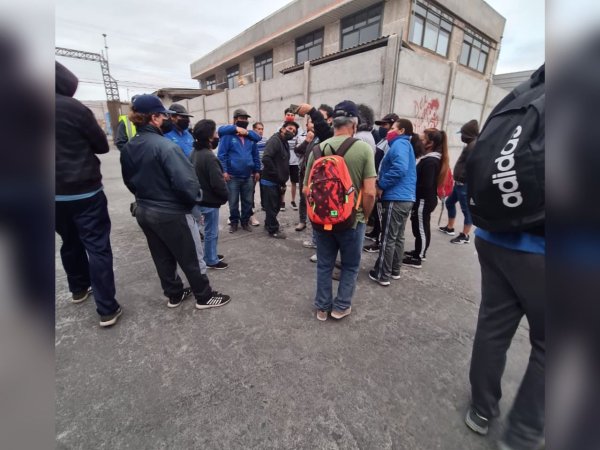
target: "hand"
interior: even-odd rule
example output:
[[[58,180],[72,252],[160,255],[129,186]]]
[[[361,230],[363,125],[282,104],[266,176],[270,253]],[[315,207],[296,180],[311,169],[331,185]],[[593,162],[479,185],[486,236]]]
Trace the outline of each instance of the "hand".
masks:
[[[297,114],[303,117],[304,116],[314,107],[310,104],[304,103],[300,105],[297,111]]]
[[[249,135],[248,134],[248,130],[244,128],[238,127],[236,127],[236,131],[238,135],[245,136]]]
[[[308,131],[306,135],[305,140],[310,143],[311,142],[312,142],[315,136],[313,132],[312,131]]]
[[[260,178],[260,174],[259,173],[255,173],[254,176],[254,182],[259,182]]]
[[[223,177],[226,182],[227,182],[231,180],[231,176],[227,173],[223,173]]]
[[[383,192],[384,191],[378,188],[376,190],[376,194],[377,198],[381,199]]]

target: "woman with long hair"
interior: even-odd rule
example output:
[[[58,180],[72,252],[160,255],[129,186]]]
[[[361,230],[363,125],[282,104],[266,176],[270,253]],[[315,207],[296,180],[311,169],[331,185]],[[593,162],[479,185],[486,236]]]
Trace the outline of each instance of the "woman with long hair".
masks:
[[[390,279],[399,279],[404,249],[404,233],[406,224],[415,200],[416,172],[415,152],[412,143],[417,144],[419,137],[413,133],[413,126],[409,119],[399,119],[392,126],[386,137],[390,148],[381,161],[376,184],[378,197],[381,202],[381,239],[379,249],[379,255],[374,267],[369,273],[369,278],[383,286],[390,286]]]
[[[437,188],[444,183],[449,167],[449,155],[446,132],[434,128],[429,128],[424,131],[421,138],[423,155],[417,164],[417,174],[416,201],[411,213],[412,232],[415,237],[415,250],[406,253],[403,263],[414,268],[421,268],[424,259],[431,240],[430,218],[437,205]]]

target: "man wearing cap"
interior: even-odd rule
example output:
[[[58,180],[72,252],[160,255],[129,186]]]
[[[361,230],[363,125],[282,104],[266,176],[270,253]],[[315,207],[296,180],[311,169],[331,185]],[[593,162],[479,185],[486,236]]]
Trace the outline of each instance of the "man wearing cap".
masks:
[[[322,321],[327,320],[328,311],[334,319],[341,319],[351,313],[351,303],[360,266],[361,253],[366,224],[366,219],[373,209],[376,191],[375,184],[376,174],[372,149],[366,142],[356,140],[343,156],[353,183],[353,187],[358,191],[355,222],[352,228],[338,232],[316,230],[317,250],[317,287],[314,304],[317,311],[317,319]],[[353,137],[358,127],[358,111],[354,102],[344,101],[334,107],[334,136],[320,144],[322,155],[330,155],[337,151],[346,140]],[[341,255],[341,270],[338,290],[335,299],[332,292],[332,274],[338,250]],[[305,196],[308,192],[308,182],[314,159],[314,154],[310,154],[308,161],[304,182]]]
[[[299,125],[294,121],[281,124],[279,131],[272,136],[267,142],[263,157],[263,162],[264,166],[260,182],[263,189],[264,203],[266,212],[265,227],[270,237],[281,239],[287,238],[284,233],[280,231],[280,225],[277,220],[277,216],[280,209],[280,197],[282,192],[289,177],[289,156],[290,152],[289,141],[293,139],[298,131]]]
[[[192,135],[189,131],[190,119],[194,115],[189,114],[183,105],[178,104],[172,104],[169,109],[173,112],[170,118],[173,128],[163,135],[177,144],[183,151],[185,155],[189,158],[193,150],[193,144],[194,140]]]
[[[197,224],[190,212],[201,200],[202,195],[199,182],[191,162],[176,144],[162,135],[161,126],[173,111],[166,110],[158,97],[151,95],[140,95],[133,103],[130,118],[137,128],[138,134],[126,144],[121,153],[122,174],[126,186],[136,197],[138,208],[135,216],[147,239],[148,245],[170,308],[175,308],[193,292],[198,310],[222,306],[229,302],[230,297],[212,290],[208,278]],[[179,264],[190,284],[190,288],[185,288],[177,272]]]
[[[239,108],[233,112],[233,124],[220,127],[218,131],[219,137],[218,157],[222,165],[229,192],[229,201],[230,215],[229,219],[230,227],[229,233],[236,232],[240,223],[243,230],[251,232],[250,220],[252,209],[254,185],[260,178],[260,162],[257,145],[262,137],[255,132],[247,129],[249,123],[248,120],[251,116],[243,109]],[[241,215],[240,212],[240,200],[241,202]]]

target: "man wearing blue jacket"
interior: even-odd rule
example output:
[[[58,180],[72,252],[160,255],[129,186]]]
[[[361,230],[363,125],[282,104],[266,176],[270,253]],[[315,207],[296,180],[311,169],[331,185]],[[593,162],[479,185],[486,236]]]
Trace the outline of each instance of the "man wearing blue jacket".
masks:
[[[233,124],[220,127],[218,131],[219,137],[218,157],[221,162],[224,172],[224,177],[227,184],[229,193],[230,223],[230,233],[236,232],[240,222],[243,230],[251,232],[250,221],[252,210],[254,183],[259,181],[261,168],[257,144],[262,138],[256,132],[247,130],[250,116],[245,110],[240,108],[235,110],[233,116]],[[241,200],[241,217],[239,206]]]
[[[416,162],[411,140],[418,139],[413,133],[412,123],[406,119],[399,119],[393,125],[386,138],[390,146],[381,163],[376,184],[377,188],[377,195],[382,201],[382,228],[379,255],[374,267],[369,273],[369,278],[383,286],[390,286],[390,278],[399,279],[404,250],[404,231],[410,213],[416,198]]]

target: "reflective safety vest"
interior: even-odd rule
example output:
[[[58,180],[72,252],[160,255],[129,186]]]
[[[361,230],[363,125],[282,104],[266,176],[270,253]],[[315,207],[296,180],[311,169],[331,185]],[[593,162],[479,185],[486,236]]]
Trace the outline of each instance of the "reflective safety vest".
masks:
[[[126,115],[120,115],[119,118],[119,122],[123,122],[125,126],[126,133],[129,141],[134,135],[135,136],[137,132],[136,129],[135,125],[130,121]]]

